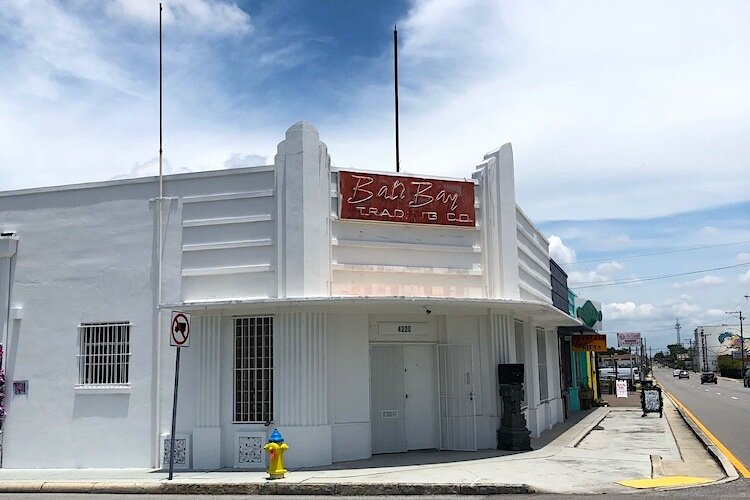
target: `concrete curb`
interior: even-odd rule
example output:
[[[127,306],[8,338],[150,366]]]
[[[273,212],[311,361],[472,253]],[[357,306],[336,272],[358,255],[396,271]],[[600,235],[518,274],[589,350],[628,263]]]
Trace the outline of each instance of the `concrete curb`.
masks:
[[[611,411],[611,408],[607,407],[600,407],[591,414],[592,419],[576,436],[564,445],[566,447],[577,447],[584,438],[597,426],[601,423]],[[571,428],[575,430],[575,426]]]
[[[0,493],[76,493],[80,494],[101,493],[119,494],[234,495],[305,495],[328,496],[371,496],[398,495],[402,496],[447,495],[473,495],[528,494],[539,492],[525,484],[419,484],[397,483],[287,483],[283,482],[247,483],[193,483],[171,482],[132,483],[114,482],[61,482],[17,481],[15,482],[0,482]]]
[[[685,414],[680,405],[676,404],[669,393],[665,391],[670,401],[688,426],[703,445],[719,464],[727,477],[704,485],[717,484],[733,481],[740,477],[737,471],[728,459],[695,424],[691,418]]]

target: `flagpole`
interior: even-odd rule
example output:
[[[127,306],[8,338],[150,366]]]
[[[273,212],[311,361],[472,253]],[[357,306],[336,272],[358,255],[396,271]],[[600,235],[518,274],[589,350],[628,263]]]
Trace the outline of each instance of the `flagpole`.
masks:
[[[396,167],[396,172],[400,172],[399,140],[399,116],[398,93],[398,50],[397,27],[394,23],[393,40],[394,38],[394,85],[395,95],[395,123]]]
[[[157,332],[156,345],[156,370],[154,376],[156,380],[154,393],[156,398],[155,405],[155,435],[154,439],[156,443],[156,464],[158,468],[161,454],[159,448],[160,420],[159,387],[162,327],[161,313],[160,308],[162,297],[162,290],[163,224],[163,129],[162,96],[163,92],[162,47],[162,4],[160,1],[159,6],[159,188],[158,209],[157,259],[158,277],[155,312],[157,324],[156,328]]]

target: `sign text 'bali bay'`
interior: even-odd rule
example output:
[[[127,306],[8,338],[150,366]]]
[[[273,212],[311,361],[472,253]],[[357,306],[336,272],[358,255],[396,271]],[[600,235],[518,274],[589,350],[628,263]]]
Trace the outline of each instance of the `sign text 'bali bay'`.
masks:
[[[339,185],[341,196],[340,218],[350,219],[475,227],[474,191],[474,183],[469,181],[458,181],[344,171],[339,171]]]

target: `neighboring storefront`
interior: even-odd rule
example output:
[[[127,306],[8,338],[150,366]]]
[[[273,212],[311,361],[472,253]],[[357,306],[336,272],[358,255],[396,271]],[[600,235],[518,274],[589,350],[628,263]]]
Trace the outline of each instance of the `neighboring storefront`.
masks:
[[[569,313],[581,320],[581,325],[570,327],[565,326],[558,328],[558,335],[560,339],[560,346],[563,387],[567,389],[564,393],[567,404],[566,411],[576,411],[588,409],[600,398],[599,379],[597,363],[597,352],[605,352],[607,348],[606,335],[600,334],[603,316],[600,303],[577,297],[572,291],[568,290],[568,300]]]
[[[175,351],[168,339],[170,312],[181,309],[192,314],[190,347],[182,351],[177,430],[180,468],[262,468],[265,458],[258,447],[276,427],[291,447],[284,457],[290,467],[312,466],[416,449],[472,450],[494,448],[501,411],[496,378],[498,363],[525,363],[525,412],[532,437],[564,420],[557,328],[581,325],[568,313],[552,306],[548,241],[515,203],[513,154],[509,144],[487,155],[466,180],[332,168],[326,147],[312,126],[301,121],[288,130],[272,165],[167,176],[164,180],[165,198],[159,200],[156,178],[136,179],[0,193],[0,242],[14,240],[14,257],[0,253],[0,275],[9,281],[7,305],[14,313],[4,338],[9,380],[28,380],[28,394],[9,397],[3,435],[4,467],[159,467],[170,426]]]

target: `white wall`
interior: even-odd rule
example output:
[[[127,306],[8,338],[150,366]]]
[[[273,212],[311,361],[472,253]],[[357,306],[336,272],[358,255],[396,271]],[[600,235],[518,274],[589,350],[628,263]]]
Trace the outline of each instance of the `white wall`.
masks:
[[[5,228],[16,231],[19,238],[13,290],[13,304],[23,307],[23,319],[15,322],[6,346],[7,381],[29,379],[29,394],[25,396],[6,396],[7,416],[4,423],[3,466],[8,468],[41,467],[146,467],[151,465],[152,433],[151,404],[153,313],[155,284],[152,272],[154,205],[148,201],[155,186],[143,184],[126,184],[92,190],[76,189],[55,192],[0,195],[0,206]],[[82,394],[74,391],[78,376],[78,327],[81,322],[131,321],[131,390],[125,394]]]
[[[330,398],[332,421],[332,433],[335,443],[332,450],[334,462],[368,458],[371,454],[370,403],[368,316],[364,314],[330,314],[329,319]]]

